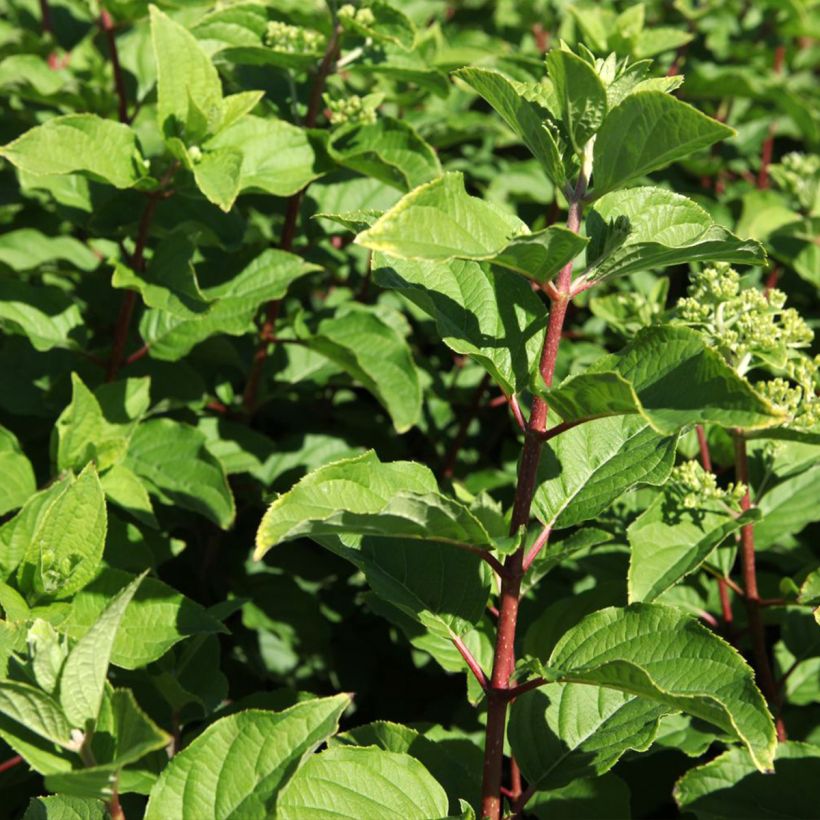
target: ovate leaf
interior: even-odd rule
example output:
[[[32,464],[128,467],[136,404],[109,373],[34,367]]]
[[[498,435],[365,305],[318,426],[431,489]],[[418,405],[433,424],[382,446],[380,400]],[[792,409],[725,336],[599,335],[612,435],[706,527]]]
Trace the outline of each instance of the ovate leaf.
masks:
[[[198,187],[208,200],[218,206],[224,211],[229,211],[239,193],[241,184],[241,171],[243,160],[241,152],[231,147],[225,147],[203,152],[201,158],[193,167],[194,177]]]
[[[527,226],[516,217],[479,198],[468,195],[464,187],[464,176],[459,173],[448,173],[443,176],[417,188],[405,196],[392,208],[386,212],[368,229],[358,235],[355,241],[367,248],[404,258],[434,259],[467,258],[489,258],[497,254],[515,237],[528,232]]]
[[[421,410],[422,396],[417,370],[407,343],[397,330],[374,313],[361,310],[352,310],[321,322],[315,333],[306,339],[307,346],[331,360],[369,390],[382,404],[389,413],[398,432],[406,432],[418,421]]]
[[[12,142],[0,148],[0,154],[22,171],[37,175],[57,175],[78,173],[120,188],[132,188],[145,174],[146,170],[138,148],[135,133],[129,126],[90,114],[71,114],[54,118],[29,130]]]
[[[164,820],[171,817],[181,820],[221,820],[229,818],[271,816],[280,791],[304,760],[337,729],[339,718],[351,701],[348,695],[307,700],[279,713],[249,710],[225,717],[214,723],[168,763],[151,792],[145,816],[146,820]]]
[[[312,757],[298,770],[278,799],[276,816],[282,820],[318,820],[327,815],[327,807],[332,806],[335,817],[357,820],[366,817],[370,820],[394,820],[398,817],[414,820],[445,817],[448,811],[447,794],[420,762],[408,754],[384,751],[377,748],[339,747],[329,749],[319,755]]]
[[[460,545],[489,545],[492,541],[483,524],[460,502],[439,493],[435,479],[429,469],[414,462],[381,463],[372,450],[363,455],[335,462],[312,472],[270,505],[257,531],[255,558],[260,558],[276,544],[299,537],[341,534],[421,539]]]
[[[703,114],[691,106],[662,91],[641,91],[628,96],[608,114],[596,137],[593,170],[593,195],[598,197],[629,182],[733,135],[733,129]]]
[[[36,481],[31,463],[25,455],[17,439],[12,432],[0,425],[0,475],[4,476],[0,489],[0,515],[4,515],[9,512],[22,506],[36,491]]]
[[[146,482],[150,491],[164,503],[181,506],[205,516],[222,528],[227,528],[232,524],[235,512],[234,500],[222,466],[208,451],[204,435],[194,427],[168,419],[153,419],[140,424],[133,434],[125,464]]]
[[[512,751],[529,784],[540,790],[551,790],[565,786],[579,779],[597,776],[611,769],[627,750],[645,751],[651,744],[657,732],[659,719],[671,707],[624,692],[589,685],[552,683],[526,693],[515,701],[511,709],[508,735]]]
[[[63,668],[60,684],[60,702],[67,717],[75,727],[85,728],[87,723],[97,719],[102,701],[108,668],[115,639],[127,607],[145,575],[136,578],[113,597],[91,627],[71,650]]]
[[[777,743],[773,720],[755,683],[752,670],[735,650],[697,621],[674,608],[655,604],[634,604],[626,608],[610,608],[589,615],[565,634],[555,647],[546,666],[552,680],[592,684],[628,692],[708,721],[745,744],[757,768],[762,771],[771,770]]]
[[[72,748],[71,726],[57,701],[39,688],[25,683],[8,680],[0,681],[0,714],[8,718],[15,724],[39,737],[65,748]],[[7,730],[14,732],[10,725]]]

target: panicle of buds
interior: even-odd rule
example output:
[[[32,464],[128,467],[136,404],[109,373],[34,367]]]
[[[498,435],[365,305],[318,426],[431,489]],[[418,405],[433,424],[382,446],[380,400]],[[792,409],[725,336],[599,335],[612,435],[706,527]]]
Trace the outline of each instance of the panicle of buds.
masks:
[[[724,488],[719,486],[714,474],[705,470],[696,460],[690,460],[679,465],[674,468],[670,477],[670,489],[681,496],[683,506],[688,509],[696,509],[702,507],[707,501],[719,501],[733,508],[738,508],[747,488],[743,483],[733,483]]]
[[[267,25],[264,41],[267,46],[277,51],[292,53],[317,53],[323,50],[325,38],[321,33],[308,29],[278,21],[271,21]]]

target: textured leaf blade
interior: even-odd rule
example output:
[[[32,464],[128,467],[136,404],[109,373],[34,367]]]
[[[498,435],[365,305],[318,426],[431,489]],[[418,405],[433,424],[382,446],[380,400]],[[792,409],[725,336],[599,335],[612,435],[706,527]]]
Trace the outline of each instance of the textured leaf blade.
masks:
[[[71,725],[56,700],[40,689],[25,683],[8,680],[0,681],[0,713],[18,725],[46,740],[66,748],[72,748]]]
[[[22,450],[18,441],[12,432],[0,425],[0,472],[3,476],[3,482],[0,488],[0,515],[4,515],[13,510],[23,506],[26,502],[36,491],[36,481],[32,465]]]
[[[145,816],[146,820],[162,820],[172,817],[182,820],[199,820],[270,816],[279,792],[306,758],[337,729],[339,718],[350,703],[349,695],[337,695],[333,697],[305,701],[279,713],[249,710],[220,719],[210,726],[166,766],[151,793]]]
[[[523,275],[541,284],[548,282],[562,268],[576,257],[586,247],[587,239],[561,226],[552,226],[535,233],[514,238],[506,247],[490,260],[494,264]]]
[[[760,771],[771,771],[777,743],[773,720],[755,683],[752,670],[735,650],[689,616],[674,608],[655,604],[634,604],[626,608],[610,608],[589,615],[564,635],[552,652],[547,667],[554,680],[594,684],[635,694],[711,722],[744,743]]]

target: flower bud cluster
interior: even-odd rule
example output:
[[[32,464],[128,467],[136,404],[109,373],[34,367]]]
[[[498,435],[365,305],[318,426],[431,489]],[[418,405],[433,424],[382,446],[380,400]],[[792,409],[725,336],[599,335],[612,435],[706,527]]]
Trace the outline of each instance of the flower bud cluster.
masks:
[[[743,483],[733,483],[724,488],[718,486],[715,475],[707,471],[696,461],[690,460],[675,467],[670,478],[672,490],[681,496],[683,506],[688,509],[696,509],[702,507],[708,501],[718,501],[734,508],[738,507],[747,489]]]
[[[345,4],[339,8],[338,15],[341,18],[348,18],[353,20],[363,26],[371,26],[377,21],[373,12],[370,8],[361,8],[357,10],[352,4]]]
[[[770,174],[779,188],[794,197],[804,210],[811,211],[817,206],[820,195],[820,155],[808,155],[797,152],[793,152],[784,156],[780,164],[770,166]]]
[[[741,289],[739,274],[726,263],[718,263],[695,274],[686,296],[678,301],[677,316],[688,324],[697,326],[709,335],[712,342],[742,375],[749,370],[755,356],[761,356],[768,360],[778,354],[785,360],[790,350],[807,347],[813,341],[813,332],[795,309],[785,308],[786,296],[781,290],[771,289],[766,295],[753,288]]]
[[[755,389],[769,400],[772,404],[786,412],[792,417],[792,424],[799,427],[810,428],[820,424],[820,401],[816,394],[818,379],[820,372],[820,355],[813,357],[801,356],[787,363],[786,372],[789,380],[781,377],[755,383]]]
[[[324,45],[324,38],[321,33],[311,30],[277,21],[272,21],[267,24],[267,28],[264,40],[267,46],[278,51],[291,53],[320,52]]]
[[[335,100],[325,94],[323,98],[329,114],[330,122],[335,125],[339,125],[347,123],[372,124],[377,121],[376,109],[382,99],[382,94],[363,96],[353,95]]]

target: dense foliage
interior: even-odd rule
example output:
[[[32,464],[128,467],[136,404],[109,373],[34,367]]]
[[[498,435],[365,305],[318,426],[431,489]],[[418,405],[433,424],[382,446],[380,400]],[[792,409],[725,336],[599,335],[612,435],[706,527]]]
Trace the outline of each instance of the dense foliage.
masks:
[[[387,818],[815,818],[820,774],[820,408],[815,332],[820,284],[819,6],[810,0],[602,3],[549,0],[367,0],[359,5],[288,0],[6,0],[0,12],[0,612],[0,786],[10,818]]]

